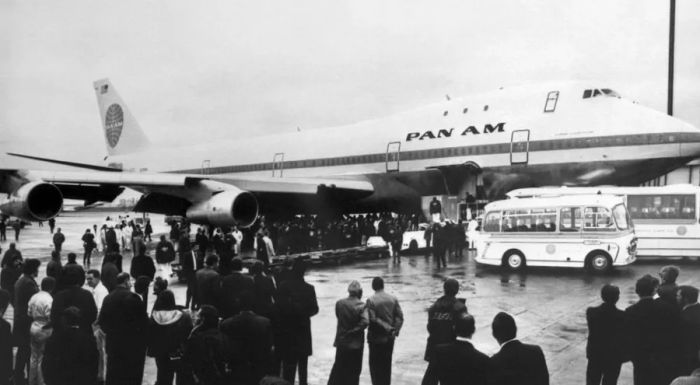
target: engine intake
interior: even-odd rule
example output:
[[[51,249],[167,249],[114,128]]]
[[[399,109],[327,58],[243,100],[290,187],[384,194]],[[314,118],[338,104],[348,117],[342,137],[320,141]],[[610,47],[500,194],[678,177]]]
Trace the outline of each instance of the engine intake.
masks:
[[[214,194],[211,198],[205,201],[196,203],[189,207],[186,212],[187,219],[194,223],[200,223],[211,224],[217,226],[228,226],[237,225],[243,227],[249,227],[254,223],[258,215],[258,205],[257,200],[252,193],[233,188],[231,188],[222,192]]]
[[[0,210],[3,214],[16,217],[28,221],[44,221],[53,218],[59,214],[63,205],[63,196],[60,190],[53,184],[42,182],[31,182],[21,186],[10,196],[8,201],[0,205]]]

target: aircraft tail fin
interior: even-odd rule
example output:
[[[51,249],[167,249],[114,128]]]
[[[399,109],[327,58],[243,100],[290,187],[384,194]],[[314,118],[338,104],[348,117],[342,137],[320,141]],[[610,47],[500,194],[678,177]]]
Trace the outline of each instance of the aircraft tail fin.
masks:
[[[105,141],[109,156],[132,153],[141,151],[148,147],[150,143],[140,126],[127,107],[109,80],[110,79],[102,79],[94,82],[94,88],[96,93],[102,126],[104,131]]]

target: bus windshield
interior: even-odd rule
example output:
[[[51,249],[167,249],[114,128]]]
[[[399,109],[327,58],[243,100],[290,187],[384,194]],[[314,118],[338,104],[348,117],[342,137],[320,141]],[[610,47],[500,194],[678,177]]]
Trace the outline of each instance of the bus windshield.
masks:
[[[613,215],[617,224],[618,228],[621,230],[626,230],[630,228],[630,220],[628,212],[623,204],[618,204],[613,209]]]

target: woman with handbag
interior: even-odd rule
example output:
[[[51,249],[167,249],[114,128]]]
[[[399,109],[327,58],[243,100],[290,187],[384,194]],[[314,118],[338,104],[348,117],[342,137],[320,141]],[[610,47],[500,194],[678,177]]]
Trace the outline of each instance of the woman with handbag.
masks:
[[[157,369],[157,378],[156,385],[172,385],[175,374],[177,372],[177,384],[182,385],[188,383],[186,374],[181,363],[184,346],[193,326],[192,320],[188,313],[175,304],[174,294],[169,289],[158,293],[149,322],[149,333],[148,356],[155,358]]]

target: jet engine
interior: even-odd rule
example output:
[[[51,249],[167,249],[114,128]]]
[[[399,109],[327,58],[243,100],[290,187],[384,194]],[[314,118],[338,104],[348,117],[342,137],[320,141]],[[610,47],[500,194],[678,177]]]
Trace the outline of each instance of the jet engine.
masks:
[[[19,187],[14,193],[10,195],[8,200],[0,204],[0,210],[5,215],[12,216],[29,221],[44,221],[53,218],[59,214],[63,205],[63,196],[59,188],[52,184],[43,182],[30,182]]]
[[[233,188],[230,188],[226,190],[212,195],[208,200],[196,203],[189,207],[186,212],[187,219],[194,223],[206,223],[218,226],[228,226],[237,225],[243,227],[248,227],[254,223],[258,215],[258,205],[257,200],[252,193]]]

